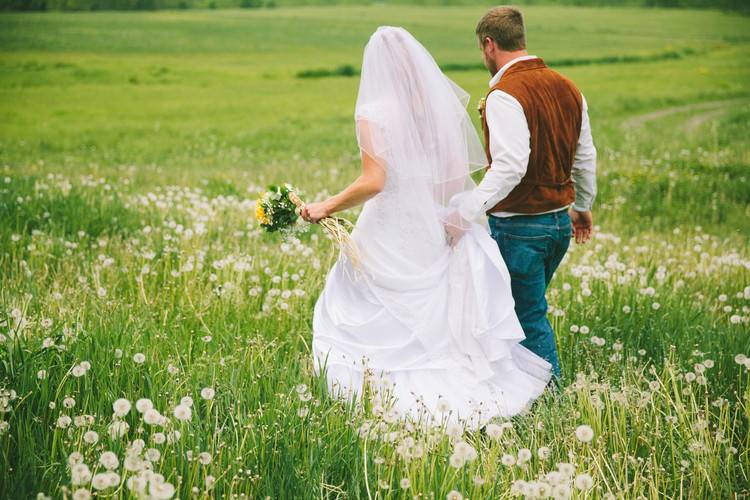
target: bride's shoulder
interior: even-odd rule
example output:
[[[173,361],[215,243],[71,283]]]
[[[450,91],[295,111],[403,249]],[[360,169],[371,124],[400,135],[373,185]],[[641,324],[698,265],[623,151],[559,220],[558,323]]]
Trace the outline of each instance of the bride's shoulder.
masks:
[[[397,109],[396,104],[392,98],[383,96],[358,105],[355,112],[355,118],[376,121],[384,119],[393,114]]]

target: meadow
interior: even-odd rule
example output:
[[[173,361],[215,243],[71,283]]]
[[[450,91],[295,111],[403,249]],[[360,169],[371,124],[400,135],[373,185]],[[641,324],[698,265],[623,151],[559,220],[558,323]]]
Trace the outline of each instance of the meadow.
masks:
[[[324,379],[314,376],[310,352],[312,308],[337,253],[316,226],[289,238],[262,233],[254,218],[254,201],[269,183],[290,182],[303,189],[307,199],[320,199],[351,182],[360,168],[353,122],[358,76],[299,77],[312,69],[324,75],[346,65],[358,69],[367,37],[381,24],[405,26],[424,44],[452,79],[472,94],[472,104],[487,91],[488,72],[483,71],[472,28],[485,7],[427,7],[376,5],[145,13],[0,14],[0,496],[10,498],[310,498],[740,498],[750,496],[750,148],[750,18],[713,11],[526,6],[529,49],[575,81],[587,97],[599,158],[594,240],[571,248],[549,289],[550,316],[556,328],[564,378],[563,392],[544,396],[527,413],[494,425],[482,436],[453,426],[427,431],[397,419],[377,393],[354,405],[328,397]],[[342,214],[354,222],[355,208]]]

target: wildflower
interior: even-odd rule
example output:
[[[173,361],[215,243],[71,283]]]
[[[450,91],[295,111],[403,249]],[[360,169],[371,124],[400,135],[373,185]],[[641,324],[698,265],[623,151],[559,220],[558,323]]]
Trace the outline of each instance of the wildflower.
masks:
[[[518,451],[518,461],[517,461],[519,465],[528,461],[532,458],[532,452],[527,448],[523,448]]]
[[[86,484],[90,482],[92,477],[91,471],[87,465],[83,463],[77,463],[71,467],[71,483],[74,485],[81,485]]]
[[[132,358],[135,363],[140,365],[144,363],[146,359],[145,355],[142,353],[135,353]]]
[[[576,428],[575,434],[578,440],[582,442],[587,443],[593,439],[594,435],[594,431],[590,426],[586,425],[581,425]]]
[[[214,389],[208,387],[201,389],[201,397],[205,400],[210,400],[214,398],[215,394],[215,393]]]
[[[160,413],[155,409],[151,408],[144,412],[143,417],[144,422],[150,425],[159,425],[162,421],[162,417]]]
[[[590,489],[593,485],[593,480],[591,476],[587,473],[583,473],[577,475],[574,482],[577,489],[582,490],[586,490]]]
[[[99,463],[107,469],[110,470],[116,469],[119,465],[119,461],[116,454],[110,451],[106,451],[100,456]]]
[[[129,428],[129,424],[126,422],[117,420],[117,421],[112,422],[108,428],[109,434],[112,440],[125,436],[124,435],[128,432]]]
[[[153,408],[153,404],[150,399],[145,398],[141,398],[136,401],[136,408],[138,412],[143,413]]]
[[[90,430],[85,433],[83,437],[84,441],[88,444],[95,444],[98,442],[99,436],[95,431]]]
[[[176,406],[173,413],[175,418],[181,421],[187,421],[191,420],[192,412],[191,408],[185,404],[181,404]]]
[[[67,415],[63,415],[58,418],[57,423],[57,427],[60,428],[67,428],[72,423],[72,419],[68,416]]]
[[[123,417],[128,414],[131,408],[131,404],[130,401],[124,398],[121,398],[116,400],[113,404],[113,409],[115,416],[119,417]]]
[[[463,497],[460,492],[456,491],[457,490],[452,490],[447,494],[446,499],[447,500],[463,500]]]
[[[486,425],[485,429],[488,436],[493,439],[498,439],[501,437],[503,430],[499,425],[492,423]]]
[[[201,452],[198,456],[198,458],[199,462],[203,465],[208,465],[211,463],[212,459],[211,455],[207,452]]]

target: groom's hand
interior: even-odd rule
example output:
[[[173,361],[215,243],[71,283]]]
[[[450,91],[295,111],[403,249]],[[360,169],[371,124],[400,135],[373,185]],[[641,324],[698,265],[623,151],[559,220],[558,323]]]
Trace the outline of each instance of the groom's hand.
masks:
[[[569,211],[573,227],[573,235],[577,244],[584,243],[590,239],[593,229],[593,216],[591,211],[585,211],[581,212],[575,210],[571,207]]]

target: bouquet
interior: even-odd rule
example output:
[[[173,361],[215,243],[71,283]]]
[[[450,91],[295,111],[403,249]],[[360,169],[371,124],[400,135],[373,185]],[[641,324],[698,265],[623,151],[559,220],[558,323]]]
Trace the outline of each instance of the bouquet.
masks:
[[[289,231],[296,223],[300,216],[300,211],[304,203],[299,196],[295,187],[290,184],[286,183],[281,186],[269,186],[268,191],[262,194],[256,202],[255,216],[261,227],[268,232],[282,231]],[[349,233],[352,223],[346,219],[328,216],[318,222],[331,239],[338,244],[341,251],[350,258],[354,267],[359,269],[360,256],[357,248]]]

